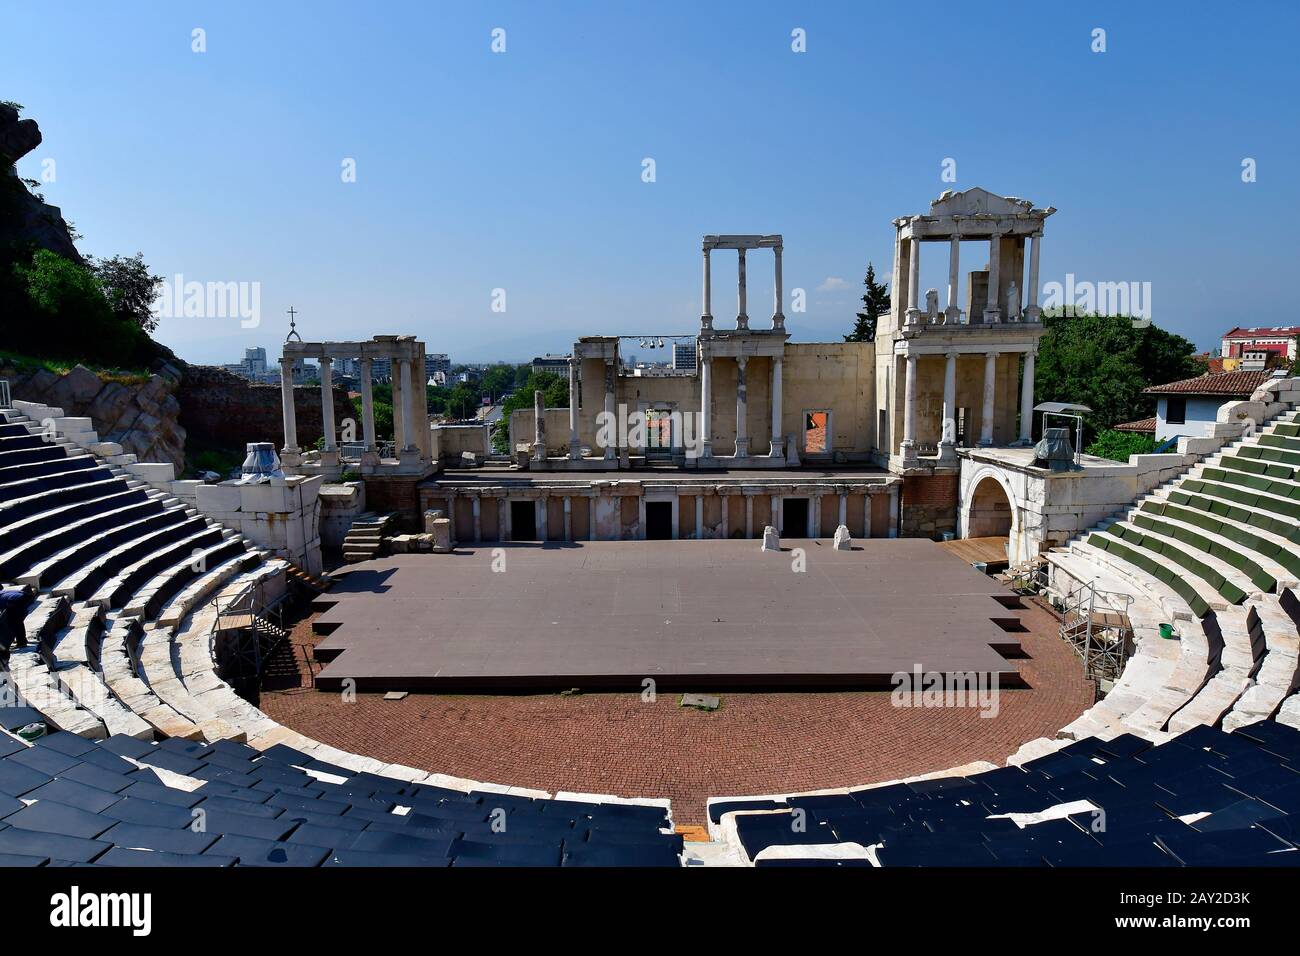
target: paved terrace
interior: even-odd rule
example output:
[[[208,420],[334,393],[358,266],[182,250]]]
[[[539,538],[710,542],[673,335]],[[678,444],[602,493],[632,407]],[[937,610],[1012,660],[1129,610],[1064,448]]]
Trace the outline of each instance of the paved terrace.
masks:
[[[919,667],[927,671],[999,674],[1004,687],[1018,676],[1001,652],[1018,653],[1018,639],[994,621],[1009,617],[999,585],[932,542],[916,539],[858,541],[851,551],[835,551],[826,541],[786,540],[783,553],[761,552],[756,542],[744,540],[613,542],[469,548],[448,556],[398,555],[355,565],[331,594],[339,602],[316,621],[317,630],[338,629],[316,649],[318,658],[331,661],[317,677],[317,687],[330,691],[350,677],[359,689],[468,691],[557,689],[571,687],[639,690],[647,677],[664,689],[795,687],[889,688],[892,675]],[[803,550],[806,570],[796,574],[794,547]]]

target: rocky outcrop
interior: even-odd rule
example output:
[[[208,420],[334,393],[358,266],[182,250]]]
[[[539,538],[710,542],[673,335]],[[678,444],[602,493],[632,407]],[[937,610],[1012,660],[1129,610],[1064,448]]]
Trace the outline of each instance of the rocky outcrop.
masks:
[[[254,384],[219,367],[190,365],[186,367],[180,389],[181,423],[197,447],[223,449],[242,452],[247,442],[266,441],[274,442],[277,448],[283,444],[283,426],[281,390],[278,385]],[[323,434],[320,386],[296,386],[295,391],[296,426],[299,445],[310,448]],[[355,412],[345,390],[335,386],[334,393],[335,420],[340,430],[346,419],[356,419]]]
[[[83,259],[77,250],[59,208],[45,203],[29,192],[18,176],[14,164],[41,144],[42,138],[38,125],[31,119],[19,119],[18,110],[6,104],[0,104],[0,250],[12,243],[32,243],[80,263]]]
[[[66,415],[90,418],[101,439],[121,445],[124,452],[136,455],[140,461],[174,464],[178,474],[184,469],[186,432],[180,423],[181,409],[177,394],[177,378],[155,373],[142,381],[104,379],[81,364],[61,375],[46,369],[0,369],[0,376],[9,380],[13,398],[62,408]]]

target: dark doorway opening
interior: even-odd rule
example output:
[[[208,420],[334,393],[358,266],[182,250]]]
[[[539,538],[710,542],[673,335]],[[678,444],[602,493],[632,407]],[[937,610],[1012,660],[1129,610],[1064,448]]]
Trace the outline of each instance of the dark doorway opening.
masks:
[[[536,512],[535,503],[531,500],[519,500],[510,502],[511,514],[511,538],[515,541],[527,541],[538,540],[536,524]]]
[[[784,498],[783,503],[783,529],[782,534],[787,537],[794,537],[799,538],[808,537],[809,500],[805,498]]]
[[[662,501],[646,502],[645,508],[646,514],[646,538],[652,540],[672,540],[672,506],[671,502]]]

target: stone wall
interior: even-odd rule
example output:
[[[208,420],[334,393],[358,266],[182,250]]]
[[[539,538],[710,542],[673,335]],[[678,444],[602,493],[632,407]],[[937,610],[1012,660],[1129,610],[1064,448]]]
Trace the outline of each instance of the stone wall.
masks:
[[[225,449],[240,452],[248,442],[269,441],[281,448],[284,437],[281,390],[278,385],[254,384],[221,368],[209,366],[188,366],[179,390],[181,422],[196,447]],[[320,387],[302,385],[294,388],[298,440],[300,445],[309,448],[323,435]],[[336,425],[341,431],[345,419],[356,419],[355,411],[343,388],[337,386],[333,389]],[[361,440],[361,422],[356,422],[356,440]]]
[[[120,444],[125,453],[134,454],[141,462],[171,463],[179,473],[184,468],[186,431],[180,423],[181,411],[174,374],[152,375],[144,382],[132,383],[105,379],[83,366],[79,365],[63,375],[44,369],[35,370],[8,368],[0,369],[0,377],[10,380],[12,398],[62,408],[65,415],[90,418],[94,429],[103,441]]]
[[[428,507],[422,504],[419,483],[425,479],[417,476],[404,476],[382,477],[367,475],[365,479],[365,497],[367,510],[379,514],[396,513],[399,528],[410,531],[421,531],[423,511]]]
[[[904,477],[900,504],[901,512],[901,534],[905,537],[924,537],[937,539],[947,530],[956,533],[959,478],[958,473],[929,475],[908,475]]]

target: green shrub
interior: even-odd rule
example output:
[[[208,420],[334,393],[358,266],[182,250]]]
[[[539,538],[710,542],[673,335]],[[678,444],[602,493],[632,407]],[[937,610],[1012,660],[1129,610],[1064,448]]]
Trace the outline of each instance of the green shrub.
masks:
[[[1102,429],[1096,438],[1085,450],[1087,454],[1126,463],[1130,455],[1151,453],[1155,446],[1155,438],[1147,434],[1119,431],[1111,429]]]

